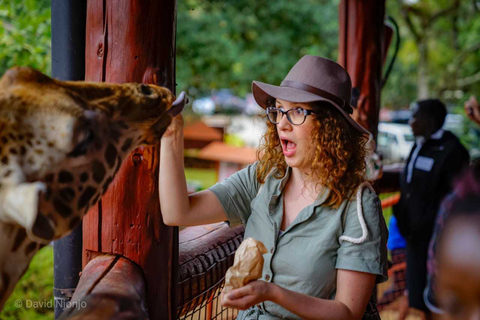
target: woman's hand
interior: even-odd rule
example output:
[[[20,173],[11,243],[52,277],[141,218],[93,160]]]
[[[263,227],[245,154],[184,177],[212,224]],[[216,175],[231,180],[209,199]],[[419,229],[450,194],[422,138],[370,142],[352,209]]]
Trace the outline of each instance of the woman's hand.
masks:
[[[255,305],[268,300],[273,300],[274,288],[274,284],[261,281],[253,281],[243,287],[236,289],[232,290],[225,295],[223,291],[221,295],[221,300],[222,306],[236,309],[245,310]]]
[[[183,116],[180,114],[178,115],[172,119],[172,121],[168,128],[166,130],[162,137],[162,140],[171,136],[176,132],[183,132],[184,123]]]

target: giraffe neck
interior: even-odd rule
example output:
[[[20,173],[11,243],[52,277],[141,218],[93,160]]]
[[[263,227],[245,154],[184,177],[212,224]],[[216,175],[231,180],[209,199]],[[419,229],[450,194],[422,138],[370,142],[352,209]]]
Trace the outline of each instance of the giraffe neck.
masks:
[[[23,275],[27,269],[29,264],[36,252],[40,249],[41,245],[29,239],[26,234],[25,230],[21,227],[5,223],[0,220],[0,306],[0,310],[2,310],[5,303],[19,280]]]

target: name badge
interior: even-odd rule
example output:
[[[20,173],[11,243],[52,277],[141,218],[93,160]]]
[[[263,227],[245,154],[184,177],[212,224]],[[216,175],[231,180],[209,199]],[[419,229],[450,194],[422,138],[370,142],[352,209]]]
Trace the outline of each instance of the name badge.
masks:
[[[426,157],[420,156],[419,156],[416,161],[415,164],[415,168],[423,171],[430,172],[432,168],[434,163],[434,159]]]

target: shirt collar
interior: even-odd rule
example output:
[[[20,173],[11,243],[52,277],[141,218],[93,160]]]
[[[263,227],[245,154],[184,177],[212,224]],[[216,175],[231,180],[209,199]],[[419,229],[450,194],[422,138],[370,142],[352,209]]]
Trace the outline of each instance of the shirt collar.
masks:
[[[324,186],[322,190],[318,195],[314,203],[314,206],[317,206],[323,204],[326,200],[330,194],[330,189]],[[291,167],[287,166],[287,169],[285,174],[283,178],[281,178],[280,182],[277,189],[279,193],[283,190],[286,184],[291,173]]]
[[[436,140],[438,140],[442,138],[443,137],[444,131],[443,129],[440,129],[431,135],[429,139]],[[416,138],[416,144],[419,145],[423,145],[423,143],[427,140],[422,136],[420,136]]]
[[[440,129],[435,132],[435,133],[431,135],[430,139],[438,140],[442,138],[444,133],[444,130],[442,129]]]

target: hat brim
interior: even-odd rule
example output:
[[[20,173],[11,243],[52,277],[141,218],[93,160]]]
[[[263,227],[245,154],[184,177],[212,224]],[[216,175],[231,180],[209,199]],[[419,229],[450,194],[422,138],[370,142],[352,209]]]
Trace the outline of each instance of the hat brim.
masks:
[[[342,113],[342,114],[352,126],[362,134],[371,135],[371,133],[359,124],[341,107],[338,104],[331,100],[309,92],[294,88],[288,87],[282,87],[255,81],[252,82],[252,91],[254,98],[258,105],[265,109],[266,109],[268,100],[272,99],[279,99],[291,102],[303,103],[307,103],[319,101],[325,101],[332,105]]]

